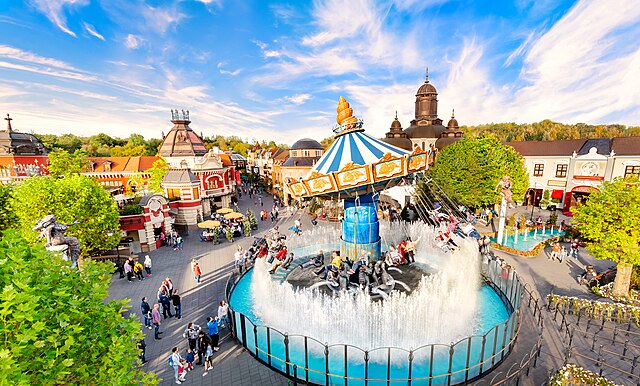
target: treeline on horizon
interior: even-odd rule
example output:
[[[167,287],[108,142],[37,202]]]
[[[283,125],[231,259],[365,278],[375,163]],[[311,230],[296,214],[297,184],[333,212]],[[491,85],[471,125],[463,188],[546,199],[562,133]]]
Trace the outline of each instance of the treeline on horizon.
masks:
[[[127,138],[112,137],[106,134],[102,133],[87,137],[70,134],[41,134],[33,133],[49,151],[62,150],[72,153],[79,151],[85,152],[88,157],[116,157],[156,155],[163,139],[154,138],[146,140],[141,134],[132,134]],[[217,147],[224,151],[231,150],[246,157],[248,151],[255,143],[236,136],[219,136],[215,136],[202,138],[207,149]],[[267,142],[262,140],[261,145],[267,147],[276,147],[289,148],[285,145],[278,145],[273,141]]]
[[[515,123],[494,123],[471,126],[460,126],[467,137],[476,137],[483,134],[492,134],[502,141],[543,141],[600,138],[609,138],[629,136],[640,136],[640,126],[628,126],[617,124],[613,124],[591,125],[583,123],[567,124],[556,122],[549,120],[544,120],[539,122],[519,124]]]
[[[502,141],[537,141],[600,138],[631,136],[640,136],[640,126],[628,126],[617,124],[590,125],[582,123],[572,124],[567,124],[546,120],[538,122],[521,124],[513,123],[494,123],[461,127],[467,137],[474,137],[484,134],[492,134]],[[73,153],[79,150],[84,151],[88,157],[107,157],[156,155],[162,140],[154,138],[147,140],[140,134],[132,134],[127,138],[112,137],[103,133],[86,137],[69,134],[56,135],[52,134],[33,134],[43,142],[46,148],[52,151],[58,149]],[[219,135],[202,138],[207,149],[217,147],[224,151],[230,150],[244,156],[255,142],[235,136],[226,136]],[[288,144],[276,144],[274,140],[260,142],[261,146],[271,148],[277,147],[288,149]],[[333,137],[322,139],[321,143],[326,150],[333,142]]]

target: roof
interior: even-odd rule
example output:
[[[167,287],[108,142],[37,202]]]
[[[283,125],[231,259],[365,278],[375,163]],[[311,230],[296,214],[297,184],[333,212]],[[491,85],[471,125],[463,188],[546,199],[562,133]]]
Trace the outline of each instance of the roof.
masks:
[[[232,161],[246,161],[246,158],[240,154],[236,153],[232,153],[231,155],[230,153],[230,157]]]
[[[403,149],[411,151],[413,146],[411,140],[405,137],[390,137],[392,138],[386,137],[388,138],[382,138],[381,140],[387,143],[400,148]]]
[[[220,158],[223,165],[224,166],[233,166],[233,163],[231,159],[231,155],[224,153],[221,153],[217,154]]]
[[[292,150],[303,149],[316,149],[323,150],[323,148],[321,144],[317,141],[309,138],[304,138],[297,141],[293,144],[291,148]]]
[[[613,138],[612,143],[612,150],[618,155],[632,155],[636,156],[640,155],[640,136],[635,136],[631,137],[625,137]]]
[[[445,129],[445,127],[441,125],[412,125],[403,131],[411,138],[439,138]]]
[[[114,172],[115,171],[140,172],[145,171],[151,168],[156,160],[161,158],[157,156],[137,156],[133,157],[88,157],[88,159],[94,163],[94,172],[106,172],[105,165],[109,161],[111,164],[110,171]]]
[[[594,139],[587,139],[578,152],[577,151],[578,155],[584,155],[589,154],[591,148],[596,148],[598,154],[603,155],[607,155],[607,156],[611,153],[612,139],[610,138],[596,138]]]
[[[186,120],[173,120],[171,121],[174,125],[167,135],[165,137],[159,149],[158,154],[165,157],[182,156],[201,156],[207,153],[207,150],[202,140],[189,126],[190,121]]]
[[[567,140],[545,141],[526,141],[504,142],[504,144],[512,147],[523,156],[571,156],[574,151],[578,151],[583,145],[585,141],[584,139],[580,139],[576,140]]]
[[[321,158],[319,157],[290,157],[281,165],[284,167],[310,167],[314,165]]]
[[[47,154],[47,152],[40,140],[33,135],[25,133],[17,132],[10,127],[10,120],[8,120],[7,130],[0,131],[0,154],[5,155],[13,154],[18,155],[38,155]]]
[[[448,137],[442,137],[436,140],[435,144],[434,145],[438,150],[442,150],[445,147],[453,143],[462,139],[464,138],[462,137],[458,137],[450,136]]]
[[[383,157],[387,152],[394,156],[402,156],[408,153],[407,151],[389,144],[373,137],[361,131],[355,131],[339,136],[328,151],[324,154],[316,164],[312,171],[326,174],[339,171],[347,164],[351,162],[360,165],[370,164],[376,162]]]
[[[162,182],[175,183],[199,183],[199,179],[188,169],[169,169],[164,177]]]

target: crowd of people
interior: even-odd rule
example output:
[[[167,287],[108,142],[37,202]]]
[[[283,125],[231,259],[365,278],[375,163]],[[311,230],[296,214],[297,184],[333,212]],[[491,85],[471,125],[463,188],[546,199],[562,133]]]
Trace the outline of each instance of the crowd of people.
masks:
[[[125,260],[121,260],[117,262],[117,269],[120,275],[120,279],[126,277],[128,282],[132,282],[135,277],[138,281],[142,281],[147,277],[151,276],[152,262],[150,256],[146,255],[143,262],[141,259],[131,256]]]

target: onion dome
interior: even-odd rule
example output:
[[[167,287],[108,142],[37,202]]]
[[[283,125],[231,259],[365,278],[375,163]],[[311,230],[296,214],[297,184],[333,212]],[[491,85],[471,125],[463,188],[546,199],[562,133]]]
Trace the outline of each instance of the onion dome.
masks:
[[[428,69],[427,67],[426,74],[425,83],[420,86],[416,94],[416,96],[433,94],[437,94],[437,90],[436,89],[433,85],[429,83],[428,73]]]
[[[407,134],[403,131],[402,126],[397,116],[397,110],[396,112],[395,118],[390,127],[390,131],[385,134],[385,138],[382,138],[382,141],[405,150],[412,151],[412,144],[411,140],[407,138]]]
[[[452,114],[451,118],[448,123],[447,126],[448,129],[458,129],[459,127],[458,121],[455,119],[454,110],[452,110]]]
[[[399,120],[398,121],[397,110],[396,113],[395,118],[391,125],[390,130],[392,132],[402,131],[402,126]]]

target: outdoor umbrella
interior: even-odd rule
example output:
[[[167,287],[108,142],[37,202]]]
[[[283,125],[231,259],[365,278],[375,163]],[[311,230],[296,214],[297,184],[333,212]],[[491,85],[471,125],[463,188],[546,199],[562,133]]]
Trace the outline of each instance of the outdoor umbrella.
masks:
[[[221,208],[216,211],[216,213],[221,214],[225,214],[232,213],[233,211],[232,209],[228,208]]]
[[[238,219],[243,217],[243,214],[236,212],[233,212],[226,214],[223,216],[227,219]]]
[[[204,229],[209,229],[214,228],[220,226],[220,222],[219,221],[211,220],[206,220],[206,221],[199,223],[198,222],[198,227]]]

